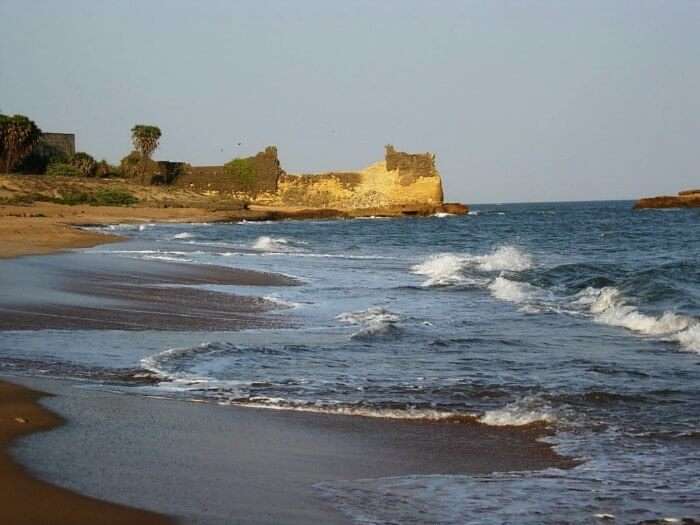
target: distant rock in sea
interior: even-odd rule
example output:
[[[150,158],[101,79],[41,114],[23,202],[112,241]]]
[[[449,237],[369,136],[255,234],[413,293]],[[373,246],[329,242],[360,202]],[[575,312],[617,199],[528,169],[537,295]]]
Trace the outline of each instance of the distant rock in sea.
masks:
[[[635,203],[634,209],[676,208],[700,208],[700,189],[680,191],[676,196],[662,196],[646,198],[642,198]]]

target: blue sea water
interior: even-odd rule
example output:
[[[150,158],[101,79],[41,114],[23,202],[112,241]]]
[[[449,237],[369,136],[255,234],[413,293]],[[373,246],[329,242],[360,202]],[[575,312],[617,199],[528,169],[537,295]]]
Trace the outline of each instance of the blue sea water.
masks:
[[[36,357],[70,362],[61,372],[130,367],[145,369],[162,380],[156,385],[129,387],[139,392],[235,404],[346,414],[350,417],[454,419],[496,426],[548,425],[554,432],[549,439],[560,453],[582,460],[575,469],[482,476],[416,476],[322,484],[317,487],[321,495],[360,524],[479,524],[636,523],[646,519],[700,517],[700,212],[691,210],[633,211],[630,202],[477,205],[468,216],[247,223],[114,225],[110,228],[130,237],[130,241],[83,251],[84,257],[117,257],[220,265],[289,274],[303,283],[293,287],[205,286],[213,290],[264,297],[286,313],[296,328],[208,333],[125,333],[105,330],[96,346],[94,332],[6,332],[0,335],[2,359]],[[65,337],[70,337],[72,352],[66,355]]]

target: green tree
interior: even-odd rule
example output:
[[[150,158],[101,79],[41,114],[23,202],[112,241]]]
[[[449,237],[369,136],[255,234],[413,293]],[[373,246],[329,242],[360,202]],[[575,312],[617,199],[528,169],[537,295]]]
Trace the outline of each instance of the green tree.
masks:
[[[254,192],[257,180],[257,172],[253,158],[235,158],[224,165],[224,173],[234,179],[238,184],[237,190],[240,191]]]
[[[94,175],[97,167],[97,164],[94,158],[90,155],[84,152],[76,152],[70,159],[69,164],[70,164],[80,171],[81,175],[85,177],[90,177]]]
[[[11,117],[2,115],[0,119],[0,151],[2,155],[4,163],[4,169],[7,174],[29,153],[41,136],[42,132],[32,120],[22,115],[15,115]]]
[[[145,125],[135,125],[131,131],[132,142],[135,148],[141,154],[141,169],[142,183],[145,182],[146,173],[146,169],[151,156],[158,146],[161,135],[161,131],[157,126]]]

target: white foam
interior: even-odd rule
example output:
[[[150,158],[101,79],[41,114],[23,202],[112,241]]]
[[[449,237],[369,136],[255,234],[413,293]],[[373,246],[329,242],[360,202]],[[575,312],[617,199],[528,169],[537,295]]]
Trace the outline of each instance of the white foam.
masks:
[[[490,254],[474,257],[473,259],[477,264],[479,269],[483,271],[502,271],[506,270],[513,271],[523,271],[532,267],[532,259],[528,254],[523,252],[517,248],[512,246],[502,246]]]
[[[532,297],[535,293],[535,288],[527,283],[512,281],[502,276],[498,276],[487,286],[494,297],[501,300],[516,303],[523,303]]]
[[[492,426],[522,426],[540,422],[541,423],[551,423],[556,421],[556,417],[551,407],[541,403],[536,397],[526,397],[503,407],[503,408],[487,411],[477,420],[481,423]]]
[[[264,295],[263,299],[279,307],[284,308],[295,308],[301,305],[298,303],[287,301],[278,297],[273,295],[265,296]]]
[[[255,241],[252,246],[253,249],[258,251],[276,253],[285,253],[299,251],[297,244],[307,244],[301,241],[295,241],[293,242],[284,238],[275,238],[268,236],[260,236]]]
[[[473,216],[477,216],[481,213],[480,212],[476,210],[473,210],[468,212],[468,215]]]
[[[633,306],[628,304],[618,289],[614,287],[595,288],[589,287],[578,294],[574,304],[587,306],[597,322],[613,326],[622,327],[632,331],[651,336],[666,336],[665,339],[676,341],[687,350],[700,351],[700,323],[693,318],[667,311],[659,317],[642,313]]]
[[[415,265],[411,268],[412,272],[419,275],[427,276],[429,278],[421,285],[425,287],[450,285],[464,282],[466,279],[462,273],[468,259],[462,256],[451,254],[438,254],[431,256],[422,263]]]
[[[440,218],[444,218],[452,216],[454,216],[454,214],[443,212],[438,212],[434,214],[433,217]]]
[[[350,324],[356,325],[374,321],[398,322],[400,320],[400,316],[381,307],[371,307],[366,310],[342,313],[336,316],[337,320]]]
[[[360,330],[352,334],[352,338],[362,339],[363,338],[371,338],[377,336],[385,336],[395,334],[401,330],[397,324],[401,320],[400,316],[381,307],[371,307],[366,310],[360,311],[340,313],[335,319],[348,324],[363,326]]]
[[[188,232],[184,232],[176,234],[173,237],[173,239],[188,239],[193,237],[193,234]]]
[[[257,396],[245,401],[235,401],[233,404],[254,408],[265,408],[279,410],[285,410],[326,414],[404,420],[429,420],[433,421],[462,419],[471,420],[477,419],[474,414],[430,409],[408,408],[402,409],[378,408],[344,405],[330,403],[325,405],[291,401],[280,398],[272,398]]]
[[[679,343],[686,349],[700,353],[700,323],[696,323],[687,329],[678,333],[673,335],[672,338]]]
[[[509,271],[522,271],[532,267],[532,258],[526,253],[513,246],[503,246],[486,255],[463,255],[450,253],[434,254],[421,263],[412,266],[411,271],[416,274],[429,277],[422,285],[426,287],[451,285],[465,283],[483,285],[487,283],[480,279],[469,278],[464,275],[466,269],[472,268],[480,272]]]

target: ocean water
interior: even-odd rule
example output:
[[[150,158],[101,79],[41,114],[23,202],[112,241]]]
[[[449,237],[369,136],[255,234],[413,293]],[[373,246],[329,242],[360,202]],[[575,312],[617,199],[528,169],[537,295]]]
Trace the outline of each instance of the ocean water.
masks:
[[[461,423],[501,426],[545,425],[554,431],[549,439],[559,452],[582,461],[574,469],[475,476],[415,476],[319,484],[319,494],[360,524],[541,524],[637,523],[646,519],[700,518],[700,213],[694,210],[632,211],[630,201],[477,206],[469,215],[406,219],[370,219],[257,223],[116,225],[108,228],[130,237],[128,242],[84,250],[83,257],[127,258],[209,264],[276,272],[297,277],[303,284],[293,287],[205,286],[212,290],[264,297],[294,320],[296,328],[213,333],[103,332],[77,331],[1,332],[0,359],[18,372],[76,376],[99,383],[109,370],[130,370],[159,379],[155,384],[122,387],[133,393],[209,400],[218,403],[345,414],[349,417],[450,419]]]

